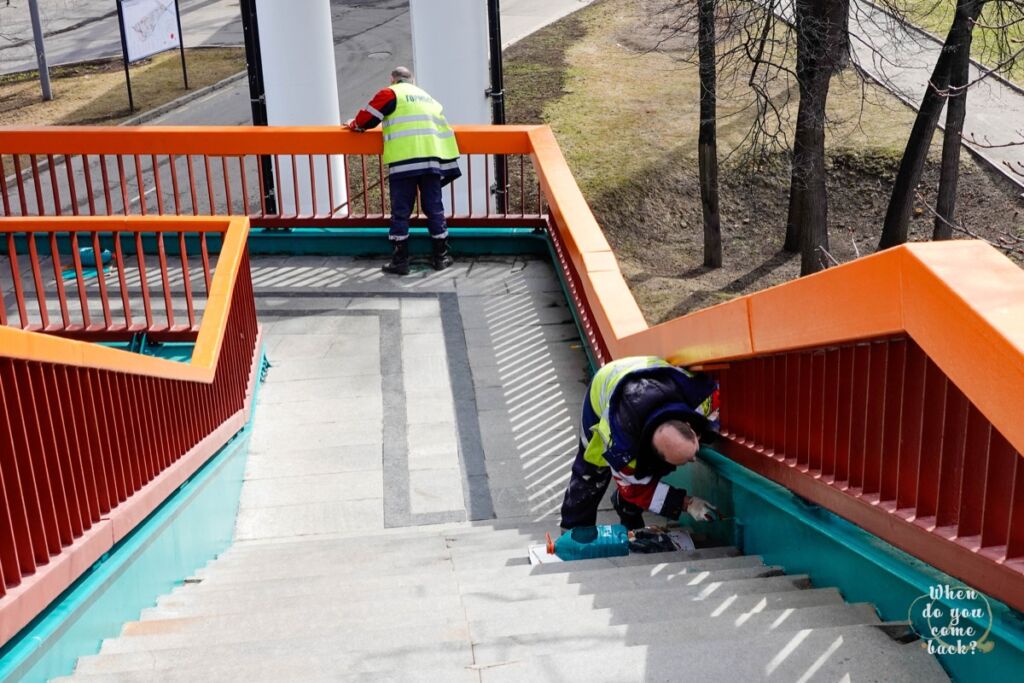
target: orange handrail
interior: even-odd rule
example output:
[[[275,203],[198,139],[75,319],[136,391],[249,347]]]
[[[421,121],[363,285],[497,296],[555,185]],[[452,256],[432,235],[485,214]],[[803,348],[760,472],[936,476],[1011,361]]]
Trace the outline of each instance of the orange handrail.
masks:
[[[547,220],[553,243],[598,362],[632,354],[657,354],[687,366],[731,362],[747,386],[764,368],[750,369],[747,359],[767,359],[811,349],[827,355],[843,344],[842,358],[864,354],[859,342],[914,346],[903,354],[915,372],[940,373],[987,422],[981,425],[972,412],[968,425],[991,436],[990,485],[1000,485],[995,513],[1011,507],[1014,518],[991,523],[973,540],[974,521],[959,530],[966,537],[954,540],[926,527],[933,501],[923,500],[921,518],[916,508],[897,509],[907,496],[871,502],[849,482],[830,483],[812,472],[799,454],[771,453],[751,435],[733,434],[735,443],[749,450],[744,461],[811,498],[864,523],[865,528],[909,548],[955,575],[960,563],[973,563],[967,574],[988,584],[977,586],[1003,599],[1021,585],[1024,524],[1019,511],[1024,503],[1024,467],[1019,456],[1024,445],[1024,309],[1024,272],[984,243],[962,241],[901,247],[650,327],[630,291],[613,252],[578,187],[550,129],[543,126],[459,126],[455,132],[464,155],[530,154],[549,209]],[[162,155],[240,156],[267,155],[380,155],[380,133],[355,134],[338,128],[193,128],[0,130],[0,148],[18,155],[133,155],[138,176],[140,157]],[[3,195],[5,214],[49,210],[36,182],[34,199],[20,177],[17,195]],[[284,225],[299,218],[296,200],[293,215],[273,215],[262,206],[261,225]],[[791,360],[813,374],[822,368],[820,356]],[[342,224],[332,210],[310,216],[322,226]],[[988,489],[971,489],[971,505],[987,505]],[[122,210],[131,212],[124,174],[119,168]],[[371,218],[384,221],[383,193]],[[1006,467],[1017,482],[1008,494],[1005,488]],[[914,404],[913,420],[922,420],[927,407]],[[734,410],[744,397],[722,395]],[[227,213],[231,211],[230,187],[225,187]],[[138,200],[143,213],[146,206],[140,186]],[[921,475],[916,461],[908,477]],[[207,164],[207,188],[214,202]]]
[[[538,173],[551,208],[550,229],[599,363],[628,355],[658,355],[685,366],[718,365],[722,380],[723,452],[738,462],[841,515],[900,548],[1016,608],[1024,610],[1024,485],[1024,330],[1024,272],[986,242],[966,241],[905,245],[650,327],[646,324],[608,246],[548,130],[530,131]],[[847,431],[824,435],[843,424]],[[899,389],[899,395],[884,394],[891,386]]]
[[[260,336],[247,257],[248,219],[244,217],[46,218],[0,220],[0,233],[7,233],[6,247],[14,250],[15,236],[28,238],[35,287],[42,288],[36,239],[49,237],[63,325],[32,331],[0,325],[0,502],[5,522],[0,532],[0,646],[17,633],[173,493],[246,424],[260,367]],[[142,235],[156,234],[167,307],[171,307],[163,240],[167,232],[179,232],[183,280],[191,277],[184,246],[186,232],[203,234],[203,274],[210,287],[189,362],[177,362],[64,337],[70,329],[56,236],[90,234],[94,245],[111,234],[135,233],[140,265],[139,280],[148,279],[142,266]],[[112,331],[101,269],[95,276],[104,306],[104,324],[75,324],[75,332],[88,339]],[[189,303],[189,325],[164,327],[143,325],[142,330],[163,331],[164,338],[189,340],[195,331]],[[222,236],[219,255],[211,279],[204,237],[212,232]],[[125,264],[118,246],[113,267],[123,289]],[[78,252],[73,252],[80,289],[82,276]],[[121,325],[119,333],[135,334],[136,326]],[[13,250],[9,255],[13,272],[18,256]],[[88,309],[87,295],[81,292],[83,311]],[[39,296],[40,309],[46,309],[46,296]]]
[[[343,154],[381,155],[383,143],[379,129],[356,133],[340,127],[320,126],[301,127],[183,126],[151,126],[135,128],[97,126],[87,127],[0,128],[0,148],[7,154],[61,155],[66,154],[111,155],[132,154],[232,156],[254,154],[306,155]],[[530,134],[547,126],[453,126],[462,154],[530,154],[531,148]]]
[[[212,382],[215,374],[232,301],[231,297],[244,255],[250,221],[245,217],[215,218],[201,217],[55,217],[42,220],[35,218],[0,218],[0,232],[50,232],[137,231],[154,232],[183,230],[224,234],[222,252],[211,282],[211,289],[190,363],[182,363],[47,334],[0,326],[0,355],[10,358],[108,370],[146,376],[205,383]]]
[[[555,221],[586,291],[588,303],[611,357],[656,354],[683,365],[703,364],[900,333],[908,333],[1021,452],[1024,448],[1024,352],[1024,271],[988,244],[978,241],[955,241],[904,245],[798,280],[757,292],[649,328],[608,244],[575,181],[549,128],[539,127],[529,131],[535,163]]]

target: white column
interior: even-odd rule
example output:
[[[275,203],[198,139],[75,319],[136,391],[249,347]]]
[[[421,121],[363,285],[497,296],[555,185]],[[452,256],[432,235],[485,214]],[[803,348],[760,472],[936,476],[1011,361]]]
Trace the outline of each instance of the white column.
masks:
[[[449,0],[409,0],[412,32],[414,63],[412,67],[417,83],[443,105],[446,118],[451,125],[491,123],[490,102],[485,93],[489,86],[487,5],[485,1]],[[486,185],[484,156],[472,158],[472,213],[483,214],[486,209],[486,198],[491,189]],[[455,205],[456,216],[469,213],[468,170],[466,160],[459,163],[464,176],[456,182]],[[450,210],[450,192],[444,191],[446,209]]]
[[[330,4],[330,0],[303,0],[299,2],[284,2],[280,0],[257,0],[257,13],[267,110],[268,124],[274,126],[341,125]],[[326,214],[332,209],[347,204],[346,183],[342,156],[330,156],[334,207],[329,206],[327,163],[326,157],[314,157],[313,179],[310,175],[309,155],[295,156],[296,171],[293,177],[292,157],[282,156],[279,162],[279,172],[275,171],[279,211],[286,216],[298,210],[299,215]],[[316,191],[316,207],[312,200],[312,186]],[[295,194],[295,178],[298,182],[298,203]]]

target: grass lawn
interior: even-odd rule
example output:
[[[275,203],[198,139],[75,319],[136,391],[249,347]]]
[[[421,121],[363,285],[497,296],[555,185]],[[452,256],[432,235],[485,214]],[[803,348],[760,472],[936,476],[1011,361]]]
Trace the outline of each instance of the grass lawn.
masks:
[[[118,59],[51,68],[51,86],[54,98],[49,102],[42,102],[37,71],[0,76],[0,126],[21,126],[100,124],[112,125],[169,102],[190,92],[184,88],[179,52],[175,49],[130,66],[135,112],[129,111],[123,62]],[[204,87],[245,70],[244,50],[240,48],[198,48],[185,50],[190,90]]]
[[[1015,17],[1008,14],[1004,17],[1000,17],[998,3],[989,3],[983,11],[981,18],[974,31],[972,46],[972,58],[984,65],[993,67],[1005,60],[1003,49],[1008,45],[1011,51],[1024,50],[1024,8],[1013,12],[1018,21],[1003,29],[995,28],[1010,22]],[[955,12],[956,0],[899,0],[910,21],[944,41]],[[1002,75],[1020,85],[1024,85],[1024,54],[1022,54],[1010,70]]]
[[[721,212],[725,267],[712,271],[702,267],[702,222],[696,163],[699,95],[697,67],[683,59],[692,53],[684,38],[663,44],[659,31],[669,0],[602,0],[538,32],[505,51],[509,122],[551,124],[579,184],[614,250],[627,280],[648,320],[654,323],[799,276],[799,257],[779,251],[785,230],[789,183],[787,153],[779,152],[766,164],[755,164],[742,154],[741,144],[755,116],[746,71],[720,76],[718,97]],[[833,79],[830,93],[828,134],[830,254],[841,262],[875,251],[894,173],[914,119],[914,112],[885,91],[846,72]],[[965,157],[958,213],[972,228],[1021,230],[1020,190]],[[933,224],[924,203],[933,203],[937,176],[936,163],[927,166],[911,230],[912,239],[930,239]],[[794,84],[776,83],[775,100],[784,101],[782,133],[791,142],[798,98]],[[938,137],[932,153],[935,158],[942,142]]]

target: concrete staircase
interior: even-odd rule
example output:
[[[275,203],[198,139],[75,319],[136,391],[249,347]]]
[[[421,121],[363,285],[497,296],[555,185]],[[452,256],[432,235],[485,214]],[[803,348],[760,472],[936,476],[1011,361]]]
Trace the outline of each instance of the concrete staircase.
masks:
[[[899,625],[882,625],[870,604],[846,604],[835,589],[813,587],[805,576],[790,576],[730,547],[529,567],[526,546],[540,541],[555,525],[506,521],[395,529],[366,535],[240,542],[124,627],[120,637],[105,641],[98,655],[81,658],[74,675],[60,680],[81,682],[202,681],[784,681],[853,680],[922,682],[948,680],[939,665],[915,641],[904,645],[890,635],[904,631]]]

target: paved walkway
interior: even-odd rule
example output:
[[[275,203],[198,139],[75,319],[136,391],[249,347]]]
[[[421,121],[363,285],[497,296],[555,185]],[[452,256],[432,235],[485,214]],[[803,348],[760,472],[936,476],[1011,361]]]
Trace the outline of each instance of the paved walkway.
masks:
[[[359,532],[392,527],[509,517],[551,520],[552,529],[575,448],[577,414],[585,390],[586,358],[554,272],[547,261],[512,257],[462,259],[449,271],[420,270],[407,278],[384,277],[377,261],[316,257],[256,257],[251,268],[271,366],[259,399],[237,530],[238,540]]]
[[[852,41],[853,54],[859,65],[875,79],[915,109],[918,107],[941,49],[941,41],[921,31],[901,29],[892,17],[865,0],[853,0],[850,27],[856,38]],[[972,150],[1023,188],[1024,176],[1010,172],[1007,166],[1012,165],[1024,174],[1024,91],[997,77],[990,77],[970,88],[963,135],[968,140],[975,140],[982,144],[964,143]],[[975,64],[971,66],[970,81],[978,79],[984,72]],[[992,148],[986,145],[1003,145],[1013,142],[1022,143],[1016,146]]]
[[[942,46],[942,41],[923,31],[902,26],[890,15],[867,0],[852,0],[850,15],[851,48],[854,59],[864,72],[914,109],[918,108]],[[996,76],[991,76],[970,88],[964,131],[965,145],[1016,184],[1024,187],[1024,126],[1024,90]],[[784,21],[791,22],[793,14],[792,0],[779,4],[777,13]],[[970,81],[974,82],[983,73],[976,63],[971,66]],[[1016,145],[998,147],[1008,143],[1021,143]],[[1014,173],[1009,168],[1016,168],[1021,173]]]

